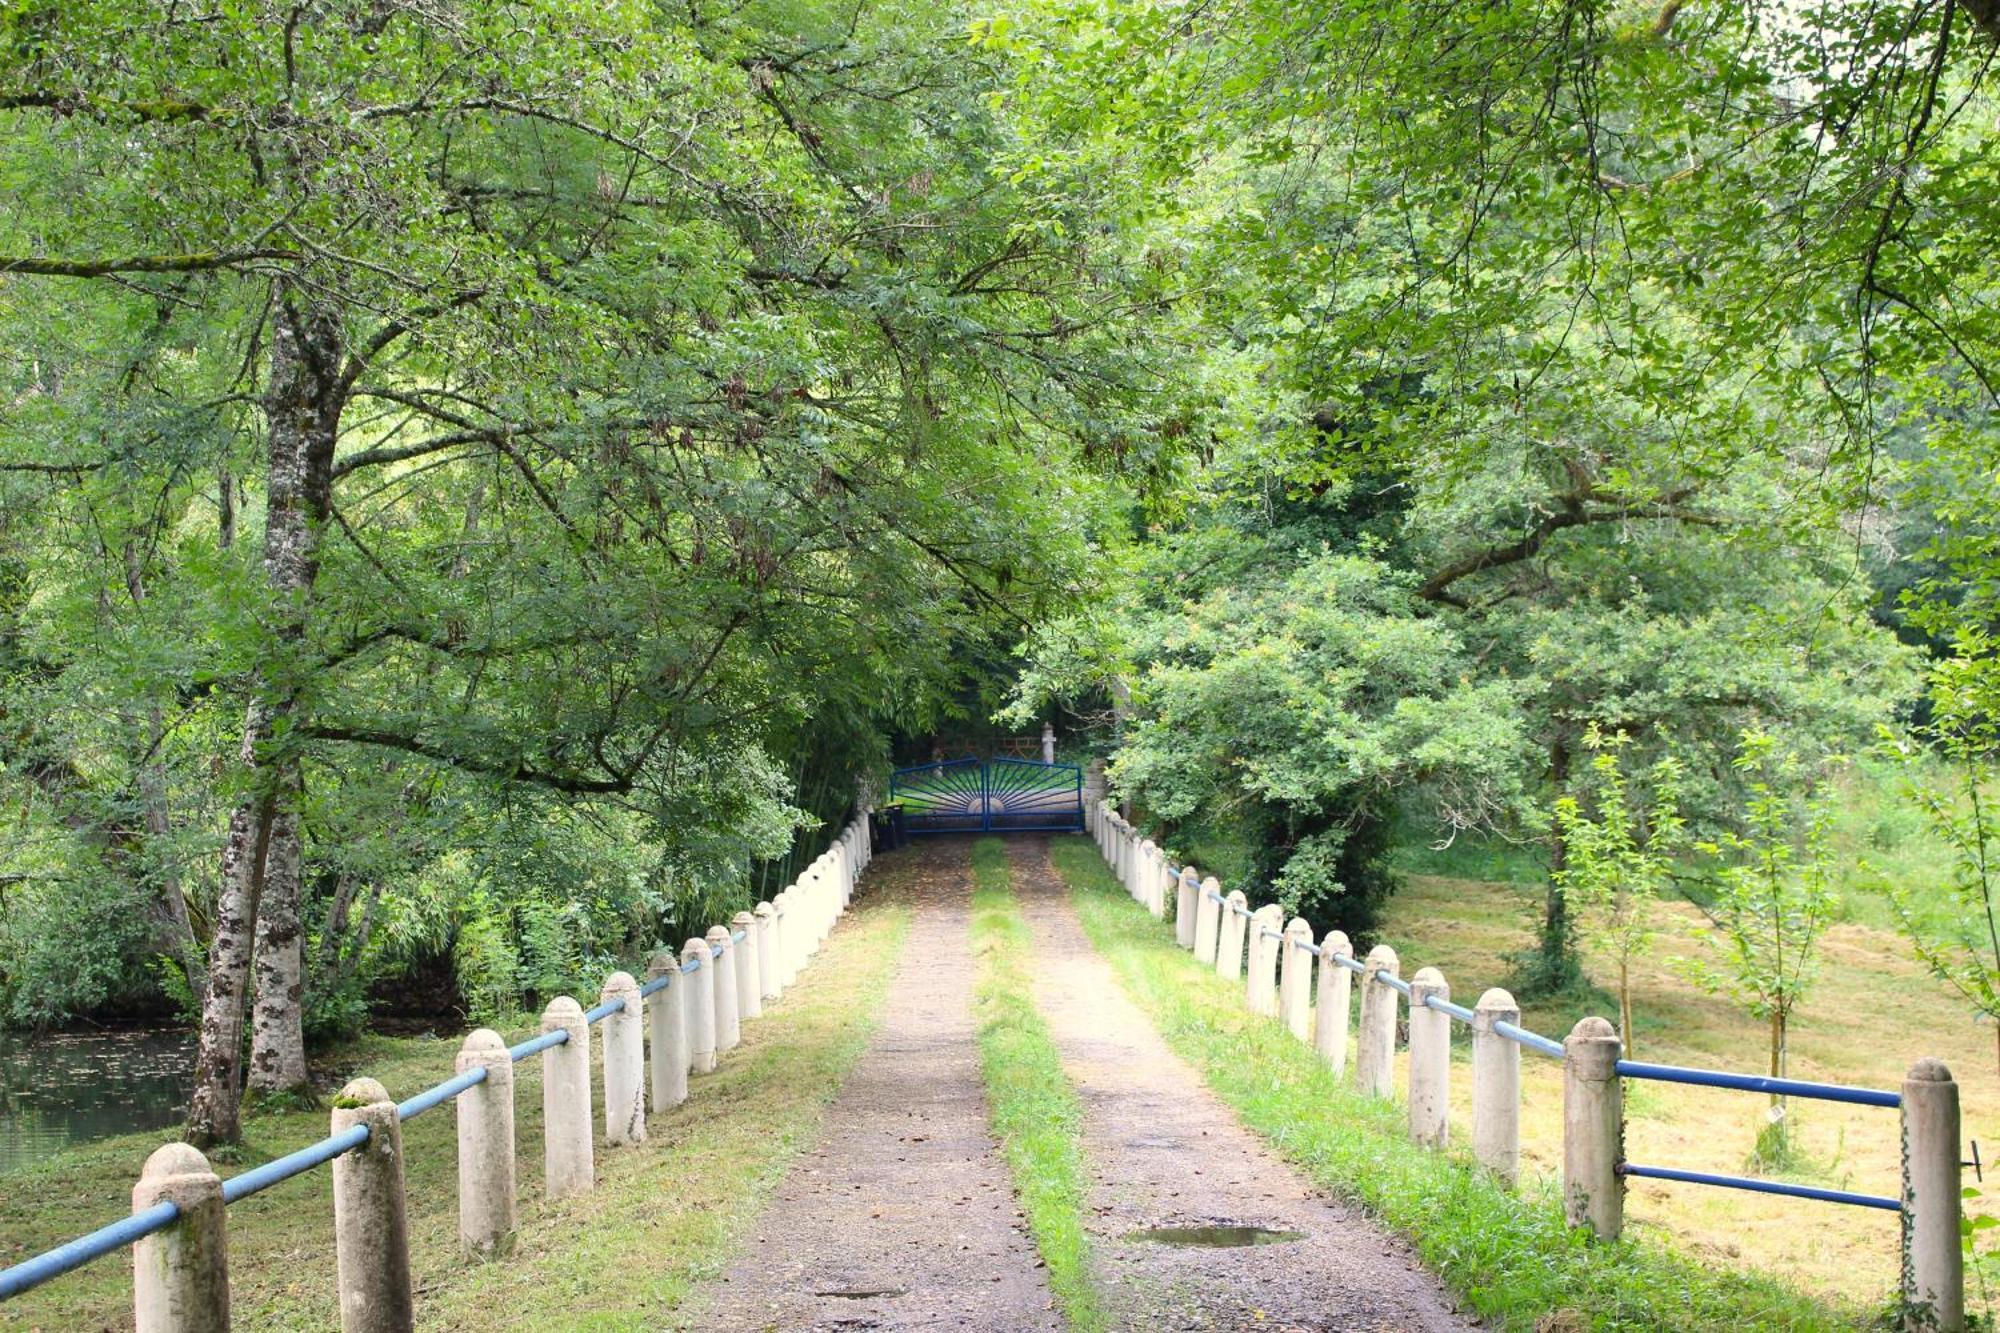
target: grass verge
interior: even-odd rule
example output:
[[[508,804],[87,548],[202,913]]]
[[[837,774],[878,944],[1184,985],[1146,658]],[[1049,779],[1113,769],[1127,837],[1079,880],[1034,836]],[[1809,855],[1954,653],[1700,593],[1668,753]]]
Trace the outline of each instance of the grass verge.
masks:
[[[1858,1311],[1818,1302],[1769,1279],[1701,1266],[1649,1242],[1592,1243],[1563,1223],[1558,1197],[1547,1185],[1512,1194],[1459,1155],[1427,1151],[1408,1143],[1401,1106],[1363,1097],[1333,1078],[1309,1048],[1269,1021],[1243,1011],[1239,987],[1220,982],[1174,945],[1170,936],[1120,889],[1088,839],[1052,840],[1051,860],[1070,887],[1088,936],[1169,1043],[1250,1126],[1324,1189],[1359,1203],[1413,1241],[1425,1262],[1492,1326],[1509,1330],[1848,1330],[1867,1321]]]
[[[1095,1333],[1109,1327],[1089,1275],[1089,1243],[1083,1221],[1089,1186],[1080,1139],[1083,1112],[1043,1020],[1034,1008],[1026,966],[1030,943],[1028,928],[1018,909],[1004,847],[999,838],[983,837],[971,849],[974,878],[972,944],[980,966],[974,1002],[981,1062],[995,1133],[999,1138],[1053,1292],[1073,1331]]]
[[[552,1205],[541,1198],[542,1132],[539,1060],[517,1065],[516,1103],[521,1224],[510,1256],[498,1263],[470,1263],[458,1252],[454,1118],[444,1107],[405,1125],[406,1182],[419,1327],[444,1330],[648,1330],[671,1324],[694,1283],[721,1271],[740,1236],[799,1151],[816,1140],[824,1110],[868,1040],[905,936],[909,912],[887,885],[863,899],[777,1008],[744,1028],[744,1040],[715,1074],[696,1079],[688,1103],[649,1117],[650,1142],[634,1149],[598,1149],[596,1190]],[[321,1168],[228,1209],[234,1326],[241,1331],[337,1328],[334,1292],[330,1172]],[[131,1184],[159,1136],[127,1136],[67,1152],[36,1168],[0,1177],[0,1257],[10,1262],[129,1211]],[[0,1307],[0,1326],[36,1329],[130,1329],[130,1261],[112,1255]],[[340,1064],[380,1079],[401,1097],[450,1075],[456,1040],[373,1038],[340,1052]],[[324,1136],[326,1111],[262,1114],[248,1121],[241,1164],[222,1168],[228,1175]]]

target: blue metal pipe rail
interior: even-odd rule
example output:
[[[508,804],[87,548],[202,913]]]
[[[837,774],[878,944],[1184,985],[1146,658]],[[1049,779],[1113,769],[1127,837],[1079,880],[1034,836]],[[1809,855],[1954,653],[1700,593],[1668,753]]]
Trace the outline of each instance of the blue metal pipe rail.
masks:
[[[1625,1077],[1697,1086],[1704,1086],[1878,1107],[1900,1108],[1903,1100],[1898,1092],[1850,1087],[1799,1080],[1648,1063],[1620,1059],[1616,1071]]]
[[[1903,1207],[1901,1200],[1846,1191],[1767,1180],[1669,1168],[1622,1163],[1616,1169],[1620,1175],[1736,1189],[1753,1192],[1901,1212]]]
[[[179,1208],[169,1201],[128,1216],[0,1271],[0,1302],[18,1295],[172,1225],[180,1216]],[[324,1164],[367,1143],[369,1132],[366,1125],[358,1125],[228,1178],[222,1184],[222,1199],[226,1206]],[[485,1081],[487,1070],[480,1068],[461,1073],[417,1094],[397,1106],[398,1120],[407,1122]],[[507,1048],[513,1063],[568,1042],[569,1032],[557,1028]],[[587,1023],[595,1024],[626,1006],[623,1000],[603,1003],[584,1013]],[[651,980],[639,990],[643,997],[665,987],[673,973]],[[684,963],[676,970],[683,976],[700,970],[699,958]],[[745,931],[731,934],[731,941],[743,940]]]

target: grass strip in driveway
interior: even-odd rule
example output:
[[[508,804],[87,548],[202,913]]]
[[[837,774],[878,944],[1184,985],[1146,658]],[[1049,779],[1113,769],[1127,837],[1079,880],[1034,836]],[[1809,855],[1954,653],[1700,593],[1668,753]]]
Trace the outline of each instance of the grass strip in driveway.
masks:
[[[1362,1096],[1330,1074],[1311,1049],[1276,1023],[1245,1012],[1241,986],[1221,981],[1175,946],[1170,931],[1126,895],[1089,839],[1052,839],[1050,859],[1068,885],[1089,938],[1172,1047],[1253,1130],[1328,1192],[1357,1202],[1412,1239],[1424,1260],[1475,1311],[1497,1328],[1528,1333],[1577,1330],[1834,1330],[1868,1326],[1867,1314],[1822,1303],[1769,1279],[1707,1267],[1644,1240],[1599,1245],[1564,1224],[1557,1192],[1546,1184],[1511,1194],[1462,1154],[1433,1152],[1409,1143],[1402,1105]]]
[[[980,967],[974,1002],[980,1053],[992,1120],[1036,1245],[1047,1267],[1049,1285],[1073,1330],[1096,1333],[1109,1327],[1090,1277],[1090,1245],[1083,1221],[1090,1185],[1081,1143],[1082,1107],[1062,1067],[1058,1050],[1033,1003],[1028,972],[1032,957],[1029,930],[1018,908],[1003,842],[984,836],[973,845],[972,860],[974,877],[972,943]]]

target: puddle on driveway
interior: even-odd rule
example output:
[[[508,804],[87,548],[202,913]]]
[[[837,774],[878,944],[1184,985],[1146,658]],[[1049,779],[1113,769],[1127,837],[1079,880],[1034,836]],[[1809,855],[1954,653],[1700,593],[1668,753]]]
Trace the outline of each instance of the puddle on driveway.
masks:
[[[1170,1226],[1143,1228],[1126,1233],[1123,1239],[1187,1247],[1230,1248],[1286,1243],[1304,1238],[1304,1232],[1243,1225],[1203,1225],[1199,1226]]]

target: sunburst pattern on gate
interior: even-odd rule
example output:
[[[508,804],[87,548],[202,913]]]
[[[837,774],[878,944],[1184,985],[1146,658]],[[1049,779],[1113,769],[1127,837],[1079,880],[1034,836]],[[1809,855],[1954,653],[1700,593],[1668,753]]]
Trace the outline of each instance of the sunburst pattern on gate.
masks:
[[[1081,770],[1075,766],[1001,758],[987,763],[967,758],[897,769],[892,776],[891,799],[903,807],[906,831],[917,833],[1003,831],[1073,831],[1082,829]]]

